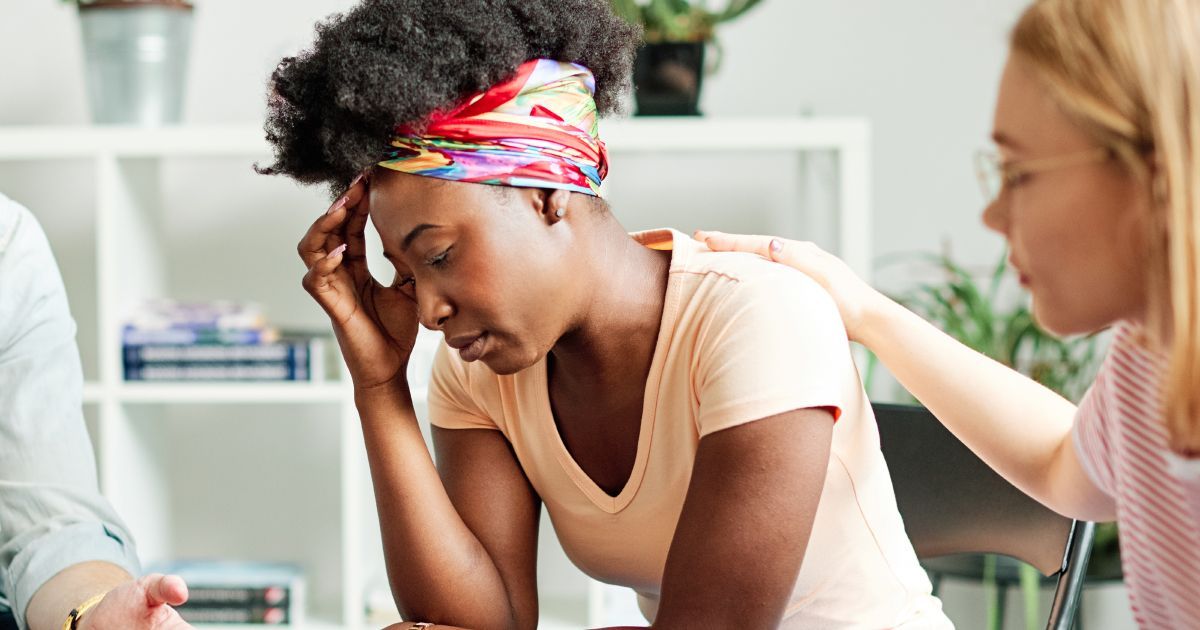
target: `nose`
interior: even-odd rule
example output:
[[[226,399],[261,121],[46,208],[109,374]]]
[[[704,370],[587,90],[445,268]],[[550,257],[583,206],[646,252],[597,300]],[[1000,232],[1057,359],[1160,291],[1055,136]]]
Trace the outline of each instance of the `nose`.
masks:
[[[1008,203],[1003,192],[985,207],[982,216],[982,221],[986,227],[1002,235],[1007,235],[1008,229]]]
[[[417,301],[418,317],[421,325],[432,331],[440,331],[454,313],[454,309],[452,305],[446,298],[433,288],[418,282],[417,291]]]

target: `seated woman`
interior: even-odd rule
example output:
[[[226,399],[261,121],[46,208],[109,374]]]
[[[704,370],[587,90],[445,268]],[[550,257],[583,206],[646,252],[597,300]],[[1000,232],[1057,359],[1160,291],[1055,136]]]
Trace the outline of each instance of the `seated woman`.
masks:
[[[633,588],[654,628],[949,628],[904,532],[872,419],[835,305],[820,287],[795,271],[746,254],[714,253],[675,231],[627,235],[597,192],[609,166],[596,116],[614,110],[627,85],[639,34],[599,0],[372,0],[320,25],[313,49],[283,61],[272,77],[267,130],[277,161],[261,171],[346,191],[303,237],[298,250],[309,269],[303,284],[329,315],[352,376],[372,473],[391,587],[405,619],[479,629],[537,627],[536,541],[543,502],[569,558],[594,579]],[[444,334],[429,393],[436,469],[419,431],[405,374],[418,323]],[[390,287],[375,282],[365,266],[364,226],[370,218],[397,273]]]

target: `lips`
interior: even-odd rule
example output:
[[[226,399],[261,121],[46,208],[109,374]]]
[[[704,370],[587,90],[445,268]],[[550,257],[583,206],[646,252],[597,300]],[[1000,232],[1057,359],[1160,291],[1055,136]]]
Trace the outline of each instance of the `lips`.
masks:
[[[1008,258],[1008,263],[1017,274],[1019,283],[1023,286],[1028,286],[1030,281],[1029,276],[1021,270],[1020,266],[1016,262],[1014,258],[1010,255]]]
[[[483,333],[463,335],[445,339],[447,344],[459,351],[460,357],[464,362],[472,362],[477,360],[483,355],[487,338],[487,332]]]

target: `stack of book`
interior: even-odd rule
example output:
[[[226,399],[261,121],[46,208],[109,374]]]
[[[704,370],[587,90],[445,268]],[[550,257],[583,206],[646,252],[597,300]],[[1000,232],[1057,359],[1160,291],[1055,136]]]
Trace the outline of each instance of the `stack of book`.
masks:
[[[126,381],[316,381],[322,378],[323,341],[319,336],[282,335],[275,328],[268,326],[260,308],[256,305],[229,302],[191,303],[157,301],[147,305],[126,324],[122,332],[124,375]]]
[[[303,575],[297,567],[288,564],[216,561],[183,561],[154,568],[155,572],[180,575],[187,583],[189,595],[187,603],[176,608],[182,618],[193,625],[214,624],[246,624],[303,626],[304,595],[305,585]]]

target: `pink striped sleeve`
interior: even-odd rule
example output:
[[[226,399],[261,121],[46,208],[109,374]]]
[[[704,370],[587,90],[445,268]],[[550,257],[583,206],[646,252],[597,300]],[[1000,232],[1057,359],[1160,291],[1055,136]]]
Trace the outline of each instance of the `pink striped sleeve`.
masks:
[[[1115,485],[1111,463],[1113,459],[1110,447],[1110,438],[1112,434],[1109,427],[1108,390],[1113,363],[1110,355],[1104,362],[1095,381],[1084,396],[1078,408],[1072,432],[1074,445],[1078,458],[1089,477],[1099,489],[1110,496],[1115,496]]]
[[[1174,477],[1179,480],[1191,511],[1190,517],[1194,521],[1200,521],[1200,459],[1194,458],[1185,458],[1171,451],[1167,451],[1166,456],[1169,470]]]

